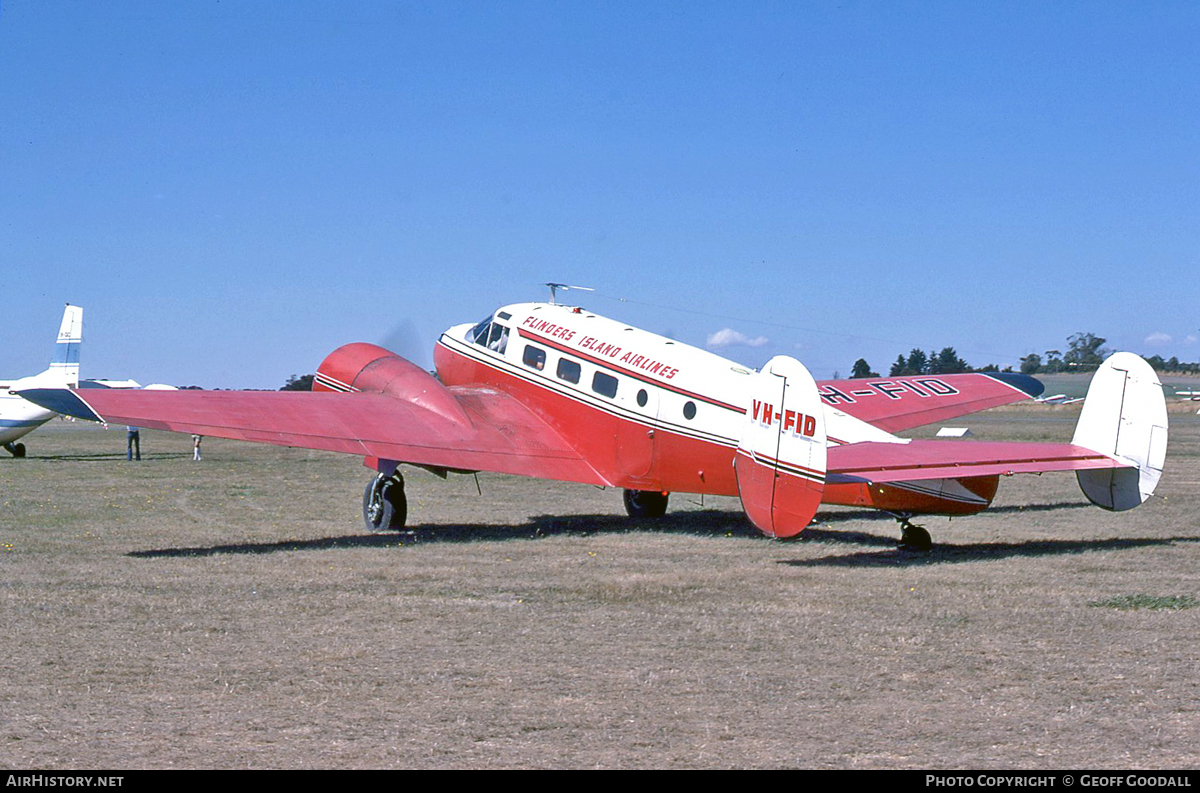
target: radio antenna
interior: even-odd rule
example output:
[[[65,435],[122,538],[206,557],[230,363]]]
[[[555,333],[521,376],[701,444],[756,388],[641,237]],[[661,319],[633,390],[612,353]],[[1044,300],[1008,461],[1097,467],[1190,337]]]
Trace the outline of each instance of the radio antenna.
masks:
[[[565,291],[570,290],[591,291],[595,291],[593,288],[548,282],[544,285],[550,288],[550,305],[556,305],[556,296],[559,289]]]

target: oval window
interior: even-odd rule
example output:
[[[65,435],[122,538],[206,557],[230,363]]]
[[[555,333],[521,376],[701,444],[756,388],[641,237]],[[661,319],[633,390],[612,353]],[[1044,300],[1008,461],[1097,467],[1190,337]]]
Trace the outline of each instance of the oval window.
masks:
[[[695,417],[697,409],[695,402],[689,401],[684,405],[683,414],[686,419],[690,420]]]

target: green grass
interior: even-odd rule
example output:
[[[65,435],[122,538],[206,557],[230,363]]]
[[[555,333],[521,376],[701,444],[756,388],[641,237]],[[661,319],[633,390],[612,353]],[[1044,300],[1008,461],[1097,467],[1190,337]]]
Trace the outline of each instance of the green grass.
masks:
[[[1175,611],[1192,608],[1200,604],[1197,598],[1189,595],[1177,596],[1156,596],[1144,594],[1118,596],[1089,602],[1089,606],[1111,608],[1124,611],[1139,610],[1171,610]]]

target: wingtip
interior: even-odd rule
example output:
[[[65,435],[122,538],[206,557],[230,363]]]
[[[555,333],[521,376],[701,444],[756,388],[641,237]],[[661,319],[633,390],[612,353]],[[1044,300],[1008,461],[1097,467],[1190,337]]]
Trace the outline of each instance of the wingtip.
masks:
[[[1045,390],[1045,385],[1034,377],[1025,374],[1012,372],[986,372],[988,376],[1023,392],[1031,398],[1035,398],[1041,395]]]
[[[72,390],[58,388],[56,389],[29,389],[16,392],[19,396],[44,408],[60,414],[91,421],[102,422],[103,420],[87,403]]]

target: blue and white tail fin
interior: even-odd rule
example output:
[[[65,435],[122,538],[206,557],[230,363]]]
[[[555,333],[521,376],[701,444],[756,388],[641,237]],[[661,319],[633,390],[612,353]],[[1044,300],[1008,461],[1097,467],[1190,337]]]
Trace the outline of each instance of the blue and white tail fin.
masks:
[[[57,388],[76,387],[79,381],[80,361],[80,349],[82,341],[82,321],[83,311],[82,307],[66,304],[55,347],[55,353],[51,361],[49,368],[39,374],[23,378],[9,385],[11,390],[19,390],[23,388]]]
[[[82,307],[66,304],[56,343],[55,355],[47,372],[56,374],[61,381],[69,386],[76,386],[79,380],[80,358],[80,349],[82,341],[82,321],[83,311]]]
[[[1077,475],[1081,489],[1091,502],[1108,510],[1123,511],[1140,505],[1152,494],[1162,474],[1167,448],[1167,412],[1161,384],[1152,367],[1135,353],[1119,352],[1109,357],[1093,376],[1073,438],[1073,444],[1110,456],[1126,464],[1123,468],[1078,471]]]

